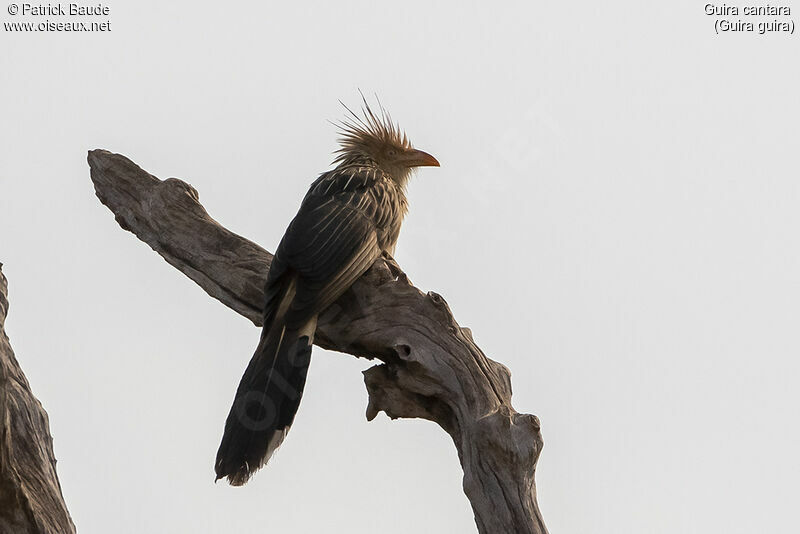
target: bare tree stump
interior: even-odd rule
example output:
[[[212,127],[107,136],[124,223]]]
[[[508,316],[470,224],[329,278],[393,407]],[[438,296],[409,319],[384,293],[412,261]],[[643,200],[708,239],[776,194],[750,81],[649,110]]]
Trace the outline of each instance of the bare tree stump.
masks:
[[[367,417],[370,421],[382,410],[390,417],[422,418],[437,422],[454,440],[464,473],[463,488],[472,505],[480,533],[547,533],[536,499],[534,472],[543,443],[537,417],[516,412],[511,405],[510,372],[506,367],[486,357],[473,341],[470,329],[459,327],[444,299],[434,292],[423,293],[412,285],[395,264],[380,258],[358,282],[320,317],[315,343],[321,347],[384,362],[364,372],[369,398]],[[102,150],[89,151],[88,160],[97,196],[115,215],[118,223],[143,241],[212,296],[260,326],[264,286],[272,255],[257,245],[223,228],[205,212],[193,187],[174,177],[161,181],[125,157]]]
[[[40,402],[33,396],[29,384],[16,359],[4,327],[8,306],[6,278],[0,270],[0,532],[4,534],[73,534],[75,529],[64,502],[59,481],[56,472],[56,462],[52,447],[48,417]]]

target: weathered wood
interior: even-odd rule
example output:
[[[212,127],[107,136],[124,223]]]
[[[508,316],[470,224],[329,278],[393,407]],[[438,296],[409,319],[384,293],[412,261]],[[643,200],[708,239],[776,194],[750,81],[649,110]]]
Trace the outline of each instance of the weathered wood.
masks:
[[[16,359],[5,330],[5,321],[8,309],[7,280],[0,269],[0,534],[70,534],[76,531],[65,505],[56,472],[56,462],[52,447],[48,417],[40,402],[33,396],[29,384]]]
[[[534,476],[536,463],[543,445],[536,416],[517,413],[511,406],[510,372],[504,366],[486,357],[474,342],[470,331],[458,325],[443,298],[434,292],[425,294],[410,284],[394,262],[381,258],[346,294],[320,317],[315,344],[360,357],[380,359],[383,363],[364,371],[369,398],[366,417],[371,420],[382,410],[391,417],[418,417],[436,422],[453,438],[464,473],[463,488],[473,507],[478,530],[483,533],[547,533],[536,500]],[[201,207],[196,190],[176,178],[160,181],[122,155],[94,149],[87,155],[97,196],[115,215],[118,223],[141,239],[213,297],[260,326],[263,288],[271,258],[267,251],[222,227]]]

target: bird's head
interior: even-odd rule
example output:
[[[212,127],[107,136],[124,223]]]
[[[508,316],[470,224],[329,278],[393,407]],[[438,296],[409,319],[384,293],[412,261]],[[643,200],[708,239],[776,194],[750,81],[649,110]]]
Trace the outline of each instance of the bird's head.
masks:
[[[366,161],[372,162],[401,185],[405,185],[411,173],[415,168],[423,166],[439,166],[439,162],[430,154],[414,148],[404,132],[395,124],[381,105],[379,115],[374,113],[362,95],[363,105],[362,110],[363,118],[346,107],[349,116],[338,125],[341,134],[339,139],[340,149],[336,151],[337,156],[334,163],[343,164],[360,163]]]

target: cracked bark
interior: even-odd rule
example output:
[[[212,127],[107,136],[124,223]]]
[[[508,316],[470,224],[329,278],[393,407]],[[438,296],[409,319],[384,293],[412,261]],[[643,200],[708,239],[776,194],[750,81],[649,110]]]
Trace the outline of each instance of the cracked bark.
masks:
[[[510,370],[485,356],[474,342],[470,330],[459,326],[444,299],[433,291],[426,294],[414,287],[391,260],[379,259],[359,281],[320,317],[314,344],[325,348],[383,362],[363,372],[369,397],[366,417],[371,421],[381,410],[392,418],[424,418],[438,423],[453,439],[464,473],[463,488],[473,508],[479,533],[547,533],[536,499],[534,470],[543,444],[537,417],[516,412],[511,405]],[[124,156],[102,150],[89,151],[88,160],[96,195],[112,211],[121,227],[130,231],[213,297],[260,327],[264,285],[272,255],[258,245],[225,229],[204,211],[195,188],[176,178],[158,180]]]
[[[75,529],[64,502],[57,474],[47,414],[40,403],[33,395],[29,384],[14,355],[4,325],[8,309],[7,280],[0,269],[0,531],[4,534],[73,534]]]

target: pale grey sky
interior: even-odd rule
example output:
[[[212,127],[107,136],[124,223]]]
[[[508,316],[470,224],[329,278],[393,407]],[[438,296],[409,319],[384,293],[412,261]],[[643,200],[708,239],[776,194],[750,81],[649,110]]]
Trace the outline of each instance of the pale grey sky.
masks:
[[[330,162],[336,133],[328,121],[343,117],[337,99],[357,105],[357,88],[376,93],[418,146],[437,156],[443,167],[423,170],[410,186],[410,210],[396,258],[420,288],[441,293],[487,354],[512,369],[515,408],[541,417],[545,442],[537,476],[540,505],[552,533],[794,533],[800,432],[797,428],[800,300],[800,187],[797,176],[800,44],[797,35],[717,34],[701,2],[436,2],[226,3],[111,1],[110,33],[0,33],[0,257],[10,284],[9,334],[21,364],[50,416],[64,495],[81,534],[276,532],[472,532],[474,525],[454,447],[446,434],[430,422],[363,418],[367,399],[360,372],[369,363],[316,349],[297,423],[276,458],[243,489],[213,483],[213,460],[235,387],[259,336],[256,328],[212,299],[117,224],[93,194],[85,158],[90,147],[123,153],[160,178],[178,176],[195,186],[211,215],[229,228],[273,250],[308,185]],[[0,22],[42,19],[9,16],[3,5]]]

